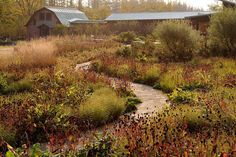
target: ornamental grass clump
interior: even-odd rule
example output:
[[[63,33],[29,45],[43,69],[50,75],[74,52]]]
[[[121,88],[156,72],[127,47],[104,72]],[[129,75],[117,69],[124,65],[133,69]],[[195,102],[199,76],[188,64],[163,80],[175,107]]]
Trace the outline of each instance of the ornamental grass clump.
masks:
[[[96,125],[103,124],[118,117],[124,112],[125,108],[125,101],[124,99],[117,96],[115,92],[111,89],[106,87],[104,87],[95,91],[89,99],[83,104],[79,107],[79,117],[83,120],[87,121],[88,120],[92,122],[92,123]]]

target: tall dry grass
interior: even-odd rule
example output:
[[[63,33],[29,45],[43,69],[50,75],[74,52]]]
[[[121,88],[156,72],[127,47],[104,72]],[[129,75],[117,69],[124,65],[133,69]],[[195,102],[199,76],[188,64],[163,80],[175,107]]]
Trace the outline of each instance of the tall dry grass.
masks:
[[[17,44],[17,45],[14,50],[14,56],[18,62],[20,66],[27,67],[42,67],[55,65],[56,61],[56,47],[51,39],[40,39],[36,40],[33,40],[29,42],[24,42]]]
[[[0,55],[0,68],[1,70],[14,67],[19,67],[28,69],[29,68],[36,68],[47,67],[52,66],[56,64],[56,51],[57,49],[52,39],[48,38],[46,39],[39,39],[26,42],[19,42],[14,48],[13,52],[3,53],[5,54]]]
[[[86,36],[65,36],[61,37],[54,37],[55,45],[56,45],[58,54],[61,55],[68,54],[68,52],[77,52],[90,51],[99,49],[103,48],[107,49],[108,48],[115,47],[119,46],[119,43],[109,39],[96,39]]]
[[[5,53],[4,54],[0,53],[0,70],[5,69],[18,67],[27,69],[30,68],[38,68],[47,67],[55,65],[58,56],[63,56],[72,60],[82,61],[86,61],[99,55],[100,50],[105,50],[120,46],[119,43],[109,39],[96,39],[86,36],[64,36],[62,37],[51,37],[38,39],[30,41],[19,42],[14,48],[13,52]],[[79,51],[79,56],[78,54]]]

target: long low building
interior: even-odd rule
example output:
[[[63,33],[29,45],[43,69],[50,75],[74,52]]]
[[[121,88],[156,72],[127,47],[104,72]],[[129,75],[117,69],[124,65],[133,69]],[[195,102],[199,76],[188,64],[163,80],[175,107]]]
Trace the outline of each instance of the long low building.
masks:
[[[187,17],[201,15],[211,14],[213,12],[202,12],[204,11],[199,12],[194,11],[192,12],[148,12],[130,13],[114,13],[109,16],[104,20],[108,22],[127,21],[154,21],[171,20],[183,20]]]
[[[208,11],[194,11],[192,12],[152,12],[132,13],[115,13],[106,18],[105,21],[111,24],[113,23],[122,22],[129,22],[134,21],[144,26],[145,28],[145,24],[147,26],[152,25],[152,23],[155,23],[167,20],[189,20],[193,26],[195,28],[205,34],[210,20],[210,16],[216,12]],[[200,18],[195,18],[198,17]]]

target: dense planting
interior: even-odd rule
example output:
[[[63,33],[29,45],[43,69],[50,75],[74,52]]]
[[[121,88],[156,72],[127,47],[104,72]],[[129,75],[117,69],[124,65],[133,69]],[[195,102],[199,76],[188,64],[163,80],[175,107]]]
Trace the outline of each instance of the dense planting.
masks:
[[[93,73],[94,72],[75,71],[76,62],[59,51],[67,50],[69,54],[74,54],[70,51],[74,51],[78,48],[68,48],[68,45],[62,50],[62,45],[58,45],[58,38],[51,38],[32,41],[28,43],[19,43],[15,48],[13,52],[5,55],[10,60],[5,60],[5,65],[1,67],[0,80],[0,130],[5,130],[0,132],[0,138],[14,146],[20,146],[23,144],[30,145],[38,142],[42,143],[50,141],[52,136],[60,134],[65,136],[71,132],[85,131],[89,129],[106,123],[116,119],[124,113],[133,111],[136,108],[129,108],[130,96],[134,96],[129,88],[129,84],[112,80],[107,77]],[[86,51],[96,49],[91,47],[86,46],[87,42],[90,44],[95,41],[84,39],[80,39],[83,43],[80,51]],[[106,49],[107,44],[95,44],[97,48]],[[117,44],[110,41],[101,41],[104,43]],[[136,103],[132,103],[135,107]]]
[[[173,22],[167,22],[159,25],[153,36],[139,37],[131,32],[122,33],[120,36],[98,41],[83,37],[68,37],[52,38],[18,44],[14,52],[27,55],[27,61],[20,57],[4,56],[9,60],[3,60],[6,64],[0,64],[0,138],[0,144],[3,154],[7,152],[7,156],[50,156],[54,155],[63,156],[168,156],[235,156],[236,144],[235,131],[236,125],[236,62],[234,56],[234,36],[228,33],[228,29],[234,27],[234,19],[227,15],[234,15],[236,10],[226,10],[225,12],[216,14],[213,18],[209,32],[209,42],[200,40],[200,35],[185,24]],[[137,110],[136,104],[142,103],[132,92],[128,81],[145,84],[162,91],[168,95],[169,100],[162,110],[153,110],[153,114],[133,115],[129,113]],[[75,69],[77,63],[87,62],[91,60],[91,70]],[[210,57],[214,53],[209,53],[216,45],[220,46],[220,57]],[[203,41],[206,47],[198,47]],[[209,58],[204,58],[201,54],[208,54]],[[47,149],[41,147],[46,141]],[[7,143],[20,148],[16,150]],[[40,55],[43,49],[46,54]],[[222,31],[226,32],[222,37]],[[37,54],[36,59],[33,53]],[[44,45],[46,41],[49,45]],[[37,42],[39,46],[34,46]],[[48,57],[48,61],[44,59]]]

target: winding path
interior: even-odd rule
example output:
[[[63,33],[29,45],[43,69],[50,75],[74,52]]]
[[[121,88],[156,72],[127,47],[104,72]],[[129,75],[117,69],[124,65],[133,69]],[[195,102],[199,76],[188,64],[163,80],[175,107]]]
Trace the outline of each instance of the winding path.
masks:
[[[134,117],[151,116],[152,114],[157,112],[161,110],[167,103],[168,98],[167,97],[162,91],[153,89],[152,87],[146,85],[134,83],[131,83],[131,88],[134,92],[137,97],[143,102],[137,106],[137,110],[133,115]],[[75,69],[77,70],[81,69],[82,70],[87,70],[90,68],[91,62],[85,62],[87,63],[78,64]]]
[[[129,115],[135,119],[139,120],[139,118],[148,117],[161,110],[167,103],[167,96],[162,92],[158,90],[156,90],[149,86],[130,82],[130,84],[134,94],[143,102],[137,106],[137,110],[136,112]],[[114,131],[114,130],[116,126],[116,122],[112,122],[98,128],[91,129],[84,132],[80,132],[79,139],[75,149],[77,150],[81,150],[83,149],[85,144],[88,143],[95,142],[94,139],[94,135],[98,133],[103,133],[104,130],[111,132]],[[85,63],[79,64],[75,67],[75,71],[82,70],[89,70],[91,66],[91,62],[87,62]],[[114,78],[110,78],[111,80],[115,81],[118,79]],[[66,147],[69,143],[65,143],[65,150],[67,149]],[[46,143],[43,148],[45,147],[46,149],[47,145]],[[121,118],[125,118],[126,117],[121,116]]]

